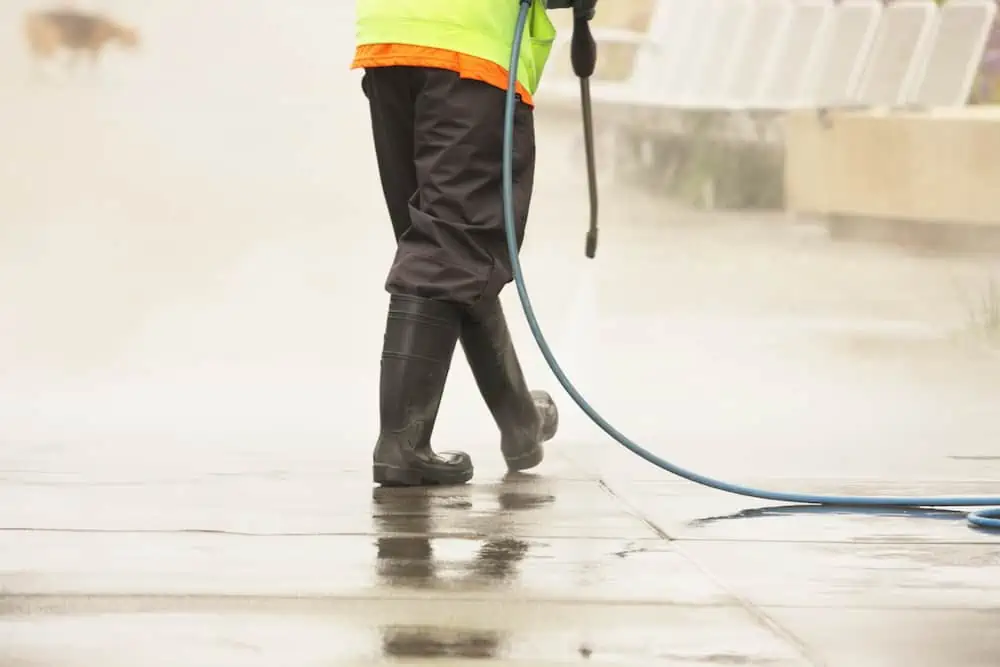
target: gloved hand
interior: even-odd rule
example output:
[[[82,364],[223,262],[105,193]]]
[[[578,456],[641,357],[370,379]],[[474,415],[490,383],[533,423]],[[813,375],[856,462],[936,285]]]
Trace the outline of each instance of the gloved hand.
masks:
[[[574,12],[574,18],[581,18],[589,21],[595,17],[597,0],[547,0],[546,7],[549,9],[565,9],[572,8]]]

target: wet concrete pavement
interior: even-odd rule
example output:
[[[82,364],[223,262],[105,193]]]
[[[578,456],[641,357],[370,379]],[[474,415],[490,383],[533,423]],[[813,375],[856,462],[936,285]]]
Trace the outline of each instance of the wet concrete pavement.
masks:
[[[142,55],[109,60],[99,77],[41,84],[26,81],[18,57],[0,60],[2,143],[0,231],[0,664],[21,667],[105,665],[357,665],[391,661],[458,665],[490,658],[499,664],[826,665],[837,667],[991,667],[1000,662],[998,537],[967,529],[959,512],[855,514],[778,507],[712,492],[665,476],[612,444],[561,393],[562,429],[539,473],[505,479],[493,427],[464,362],[454,366],[435,436],[440,447],[467,447],[478,467],[474,485],[452,489],[372,492],[368,462],[376,415],[376,373],[385,299],[380,286],[391,251],[356,78],[341,69],[349,54],[349,8],[251,2],[252,9],[151,1],[133,15],[150,37]],[[524,259],[536,309],[564,367],[598,408],[635,439],[693,469],[764,487],[815,492],[881,494],[998,494],[1000,360],[978,324],[977,305],[998,266],[994,258],[919,255],[893,248],[832,243],[813,228],[770,218],[693,214],[627,187],[606,187],[601,252],[593,263],[582,258],[586,203],[566,128],[542,123],[538,195]],[[526,368],[537,387],[554,387],[509,294],[505,297]],[[247,44],[269,42],[271,49],[218,52],[218,34],[236,26]]]
[[[996,538],[968,530],[957,514],[854,516],[783,509],[733,516],[751,504],[668,481],[614,484],[585,472],[569,453],[556,453],[539,474],[504,478],[496,467],[482,466],[475,485],[433,490],[374,490],[347,456],[330,454],[330,443],[315,443],[316,460],[289,460],[276,452],[271,466],[212,447],[199,458],[203,473],[185,475],[138,466],[109,475],[73,474],[21,458],[26,471],[4,473],[0,637],[6,665],[245,664],[369,664],[386,659],[442,658],[449,664],[488,657],[514,664],[559,664],[584,660],[608,664],[913,665],[989,665],[996,659]],[[913,484],[796,480],[815,491],[911,492]],[[926,492],[989,492],[992,484],[938,482],[919,485]]]

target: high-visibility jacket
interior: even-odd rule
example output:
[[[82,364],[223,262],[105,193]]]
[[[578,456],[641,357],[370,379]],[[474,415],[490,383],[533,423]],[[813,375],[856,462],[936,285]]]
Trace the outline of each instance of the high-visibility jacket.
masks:
[[[519,5],[516,0],[356,0],[356,52],[352,68],[400,65],[434,67],[452,70],[468,78],[478,79],[501,88],[507,87],[507,74]],[[519,55],[518,90],[528,104],[537,89],[556,36],[556,30],[547,15],[544,0],[534,0],[529,12],[528,23]]]

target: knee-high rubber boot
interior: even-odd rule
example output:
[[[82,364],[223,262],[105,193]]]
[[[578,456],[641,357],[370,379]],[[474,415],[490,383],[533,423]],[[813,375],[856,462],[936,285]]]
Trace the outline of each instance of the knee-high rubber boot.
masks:
[[[501,450],[510,471],[527,470],[540,464],[544,457],[543,444],[554,436],[558,427],[558,411],[552,398],[546,391],[529,391],[508,328],[499,297],[465,311],[462,318],[461,342],[480,391],[501,432]]]
[[[464,452],[433,452],[430,439],[461,325],[461,311],[457,306],[439,301],[403,295],[392,295],[388,312],[381,363],[380,390],[380,433],[373,455],[373,478],[378,485],[413,486],[466,483],[474,476],[471,458]]]

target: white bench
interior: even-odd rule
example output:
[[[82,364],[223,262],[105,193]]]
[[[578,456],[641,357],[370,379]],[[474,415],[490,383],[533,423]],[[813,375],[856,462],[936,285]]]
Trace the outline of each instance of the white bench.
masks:
[[[636,52],[632,76],[620,82],[592,81],[594,103],[618,110],[705,110],[709,111],[918,105],[933,106],[965,104],[998,9],[994,0],[948,0],[940,7],[931,0],[894,0],[886,6],[879,0],[660,0],[655,4],[647,33],[597,29],[593,32],[599,44],[622,43],[634,45]],[[539,93],[540,102],[548,104],[561,100],[577,103],[579,87],[575,79],[546,81]],[[557,51],[568,56],[568,36],[560,40]]]
[[[843,0],[833,8],[830,25],[817,49],[816,57],[808,76],[803,94],[804,107],[828,108],[856,104],[856,92],[865,69],[883,12],[883,4],[878,0]]]
[[[833,24],[834,4],[828,0],[801,0],[795,4],[789,25],[784,34],[784,39],[777,44],[774,66],[763,80],[750,101],[753,107],[770,109],[806,107],[814,102],[807,94],[829,41],[829,33]]]
[[[815,109],[818,113],[837,108],[959,106],[966,103],[997,12],[996,0],[948,0],[940,7],[932,0],[894,0],[887,5],[880,0],[657,0],[646,32],[594,30],[599,46],[613,42],[632,44],[636,50],[632,76],[621,82],[592,82],[592,96],[596,109],[596,125],[615,153],[612,160],[649,153],[651,141],[674,146],[692,136],[702,142],[753,143],[781,141],[779,120],[790,110]],[[538,97],[541,108],[557,100],[576,105],[579,99],[579,83],[574,79],[546,82]],[[568,55],[568,37],[559,42],[560,50]]]
[[[884,11],[873,41],[867,65],[860,80],[854,101],[863,106],[894,107],[907,105],[912,98],[911,91],[915,89],[936,32],[940,12],[936,4],[925,0],[894,0]]]
[[[997,13],[997,0],[950,0],[943,5],[923,64],[915,78],[912,95],[908,102],[923,107],[949,107],[965,105],[972,89],[979,65],[982,60]]]

